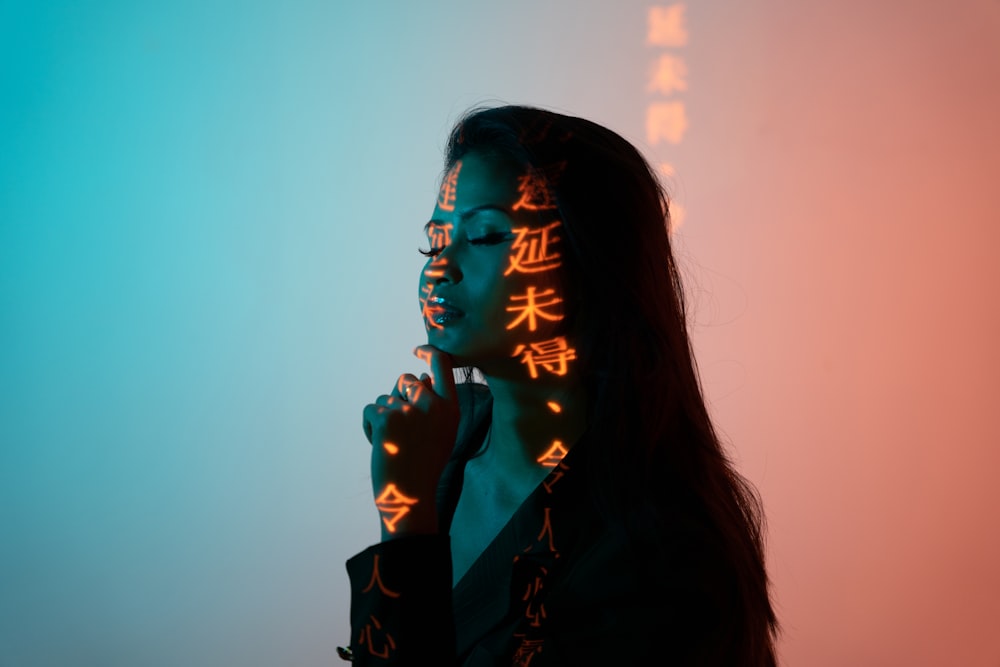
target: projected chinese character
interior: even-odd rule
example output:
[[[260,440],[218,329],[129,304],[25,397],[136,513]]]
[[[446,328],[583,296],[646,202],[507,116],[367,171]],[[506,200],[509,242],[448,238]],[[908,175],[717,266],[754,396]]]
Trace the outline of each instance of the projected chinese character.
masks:
[[[647,117],[646,122],[647,138],[650,143],[655,144],[666,141],[672,144],[677,144],[681,142],[688,125],[684,103],[676,100],[671,102],[659,102],[651,104],[647,109]]]
[[[556,466],[547,479],[543,482],[543,486],[545,489],[547,494],[552,495],[552,490],[556,483],[569,471],[569,467],[564,463],[560,461]]]
[[[367,623],[363,629],[359,638],[359,645],[367,646],[370,654],[379,658],[386,659],[390,656],[390,651],[396,648],[395,642],[391,635],[386,632],[385,638],[377,641],[379,648],[376,648],[376,641],[372,636],[373,626],[377,634],[381,635],[382,625],[374,616],[370,616],[370,623]]]
[[[647,92],[656,92],[666,94],[670,94],[676,91],[687,91],[687,68],[683,59],[669,54],[663,54],[658,59],[653,67],[651,76],[646,88]]]
[[[506,328],[511,330],[527,319],[529,331],[535,331],[537,327],[537,317],[551,321],[558,321],[563,319],[563,315],[558,313],[546,312],[544,308],[557,305],[563,301],[560,297],[555,296],[555,290],[550,288],[538,293],[535,286],[527,287],[527,293],[522,296],[514,295],[510,296],[510,301],[524,302],[516,305],[506,307],[507,311],[520,313]]]
[[[555,183],[565,167],[565,162],[539,169],[532,169],[526,174],[519,177],[518,191],[520,195],[519,200],[512,206],[512,210],[526,209],[531,210],[552,210],[557,208],[554,190]]]
[[[528,602],[525,612],[525,617],[531,619],[530,627],[540,627],[542,619],[546,617],[546,613],[544,603],[537,602],[536,598],[542,590],[544,586],[544,581],[542,577],[536,575],[533,582],[529,583],[525,594],[521,600]],[[542,567],[542,573],[547,575],[547,570]]]
[[[546,539],[549,552],[556,552],[557,550],[554,544],[554,538],[551,519],[551,508],[547,507],[544,510],[544,519],[542,529],[536,538],[536,542],[541,542]],[[529,546],[524,552],[530,551],[531,547]]]
[[[650,7],[648,15],[648,30],[647,43],[654,46],[671,47],[681,47],[687,44],[688,36],[684,22],[684,4],[679,3],[666,6],[656,6]]]
[[[379,569],[379,564],[380,554],[375,554],[374,559],[372,575],[370,580],[366,587],[362,589],[362,593],[368,593],[377,586],[380,592],[389,597],[393,598],[397,598],[401,595],[397,592],[391,591],[382,581]]]
[[[510,265],[504,273],[505,277],[513,272],[526,273],[537,273],[558,267],[561,263],[559,253],[550,251],[549,245],[558,242],[561,238],[553,233],[561,224],[559,220],[540,228],[534,229],[528,227],[516,228],[511,231],[517,235],[511,246],[513,253],[510,258]]]
[[[527,348],[523,343],[515,349],[511,356],[521,356],[521,362],[528,366],[530,377],[538,378],[538,366],[542,367],[546,371],[555,375],[562,376],[567,373],[567,362],[576,359],[575,349],[569,348],[565,337],[560,336],[550,340],[531,343]]]
[[[376,507],[382,516],[382,520],[389,532],[395,532],[398,521],[410,511],[410,507],[418,502],[415,498],[407,497],[398,490],[395,484],[389,483],[375,501]]]
[[[457,194],[458,177],[462,166],[462,161],[460,160],[448,171],[439,191],[438,203],[438,207],[445,211],[453,211],[455,199]]]
[[[443,329],[442,325],[434,321],[429,299],[433,289],[433,283],[427,282],[422,285],[420,292],[419,301],[421,309],[421,314],[427,327],[431,327]],[[438,275],[443,275],[443,269],[436,269],[432,268],[438,263],[436,261],[424,271],[426,276],[432,279]]]
[[[555,440],[550,448],[537,459],[538,463],[545,467],[555,468],[561,461],[565,457],[568,452],[560,440]],[[561,473],[556,473],[556,478],[552,480],[553,485],[561,475]]]
[[[450,223],[444,223],[430,222],[427,227],[427,231],[430,248],[433,250],[438,250],[448,246],[451,242],[451,231],[454,226]]]
[[[544,640],[540,639],[527,639],[524,634],[515,634],[514,637],[522,640],[512,658],[513,667],[530,667],[533,657],[542,651]]]

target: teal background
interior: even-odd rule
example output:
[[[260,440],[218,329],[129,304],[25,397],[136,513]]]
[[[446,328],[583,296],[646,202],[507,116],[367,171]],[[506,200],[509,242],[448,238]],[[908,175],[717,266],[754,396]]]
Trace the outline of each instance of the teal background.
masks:
[[[686,3],[689,43],[675,51],[688,65],[688,131],[679,146],[650,145],[644,140],[650,66],[664,49],[645,44],[649,2],[590,0],[292,2],[0,0],[0,667],[316,666],[338,664],[334,646],[348,642],[346,558],[378,539],[360,411],[404,372],[421,370],[409,351],[424,340],[416,299],[423,225],[434,207],[445,135],[462,110],[480,102],[532,103],[592,118],[633,139],[653,162],[674,165],[667,183],[684,215],[674,238],[691,300],[693,339],[711,412],[740,470],[761,490],[769,520],[769,554],[785,665],[995,666],[1000,663],[1000,531],[996,531],[1000,347],[997,179],[1000,167],[1000,2],[770,0]]]
[[[423,226],[435,200],[444,136],[457,115],[472,103],[502,99],[605,111],[641,103],[643,71],[610,81],[617,69],[598,54],[567,53],[599,24],[622,23],[600,39],[607,50],[641,56],[644,8],[595,2],[537,8],[530,1],[492,7],[467,3],[207,2],[3,2],[0,18],[0,665],[322,665],[335,661],[334,645],[348,642],[345,558],[379,537],[371,502],[360,408],[389,387],[400,372],[420,368],[408,351],[424,340],[415,297]]]

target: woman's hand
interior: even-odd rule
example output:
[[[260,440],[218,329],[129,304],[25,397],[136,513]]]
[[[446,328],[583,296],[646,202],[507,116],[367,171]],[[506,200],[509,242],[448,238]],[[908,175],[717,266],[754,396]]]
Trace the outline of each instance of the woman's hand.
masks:
[[[406,535],[436,533],[438,529],[435,503],[437,484],[454,447],[459,421],[459,412],[450,356],[433,346],[423,345],[415,349],[415,354],[430,364],[430,375],[424,373],[419,378],[411,374],[401,375],[391,393],[380,397],[363,409],[364,433],[372,445],[371,476],[376,505],[381,515],[383,540]]]

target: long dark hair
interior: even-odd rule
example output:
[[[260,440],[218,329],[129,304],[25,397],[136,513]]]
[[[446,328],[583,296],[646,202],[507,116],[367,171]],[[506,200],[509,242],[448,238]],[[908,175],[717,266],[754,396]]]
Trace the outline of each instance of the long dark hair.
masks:
[[[588,392],[589,410],[586,456],[595,500],[604,513],[627,522],[635,506],[658,506],[653,519],[665,531],[680,509],[708,526],[735,587],[739,619],[733,632],[734,655],[741,665],[773,665],[777,622],[770,603],[764,560],[762,508],[754,488],[736,472],[723,450],[705,406],[688,335],[681,279],[670,245],[668,197],[643,156],[623,137],[593,122],[532,107],[475,108],[457,122],[446,147],[446,169],[469,152],[500,160],[522,170],[559,168],[553,183],[560,218],[567,317]],[[650,531],[648,516],[636,529]]]

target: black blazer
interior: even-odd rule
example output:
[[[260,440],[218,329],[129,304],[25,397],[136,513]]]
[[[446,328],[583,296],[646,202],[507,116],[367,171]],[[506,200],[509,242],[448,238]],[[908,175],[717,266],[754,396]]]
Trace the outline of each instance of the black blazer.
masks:
[[[582,439],[531,494],[453,589],[449,535],[445,534],[396,539],[370,547],[347,562],[352,589],[351,615],[353,660],[364,665],[460,665],[464,667],[606,665],[730,665],[736,597],[733,584],[707,530],[692,519],[680,518],[667,530],[635,531],[622,522],[601,518],[588,493],[580,452],[591,444]],[[481,444],[490,423],[491,399],[484,386],[460,385],[463,417],[454,454],[442,476],[437,503],[442,526],[449,526],[462,486],[464,464]],[[628,525],[641,526],[648,507],[635,507]]]

